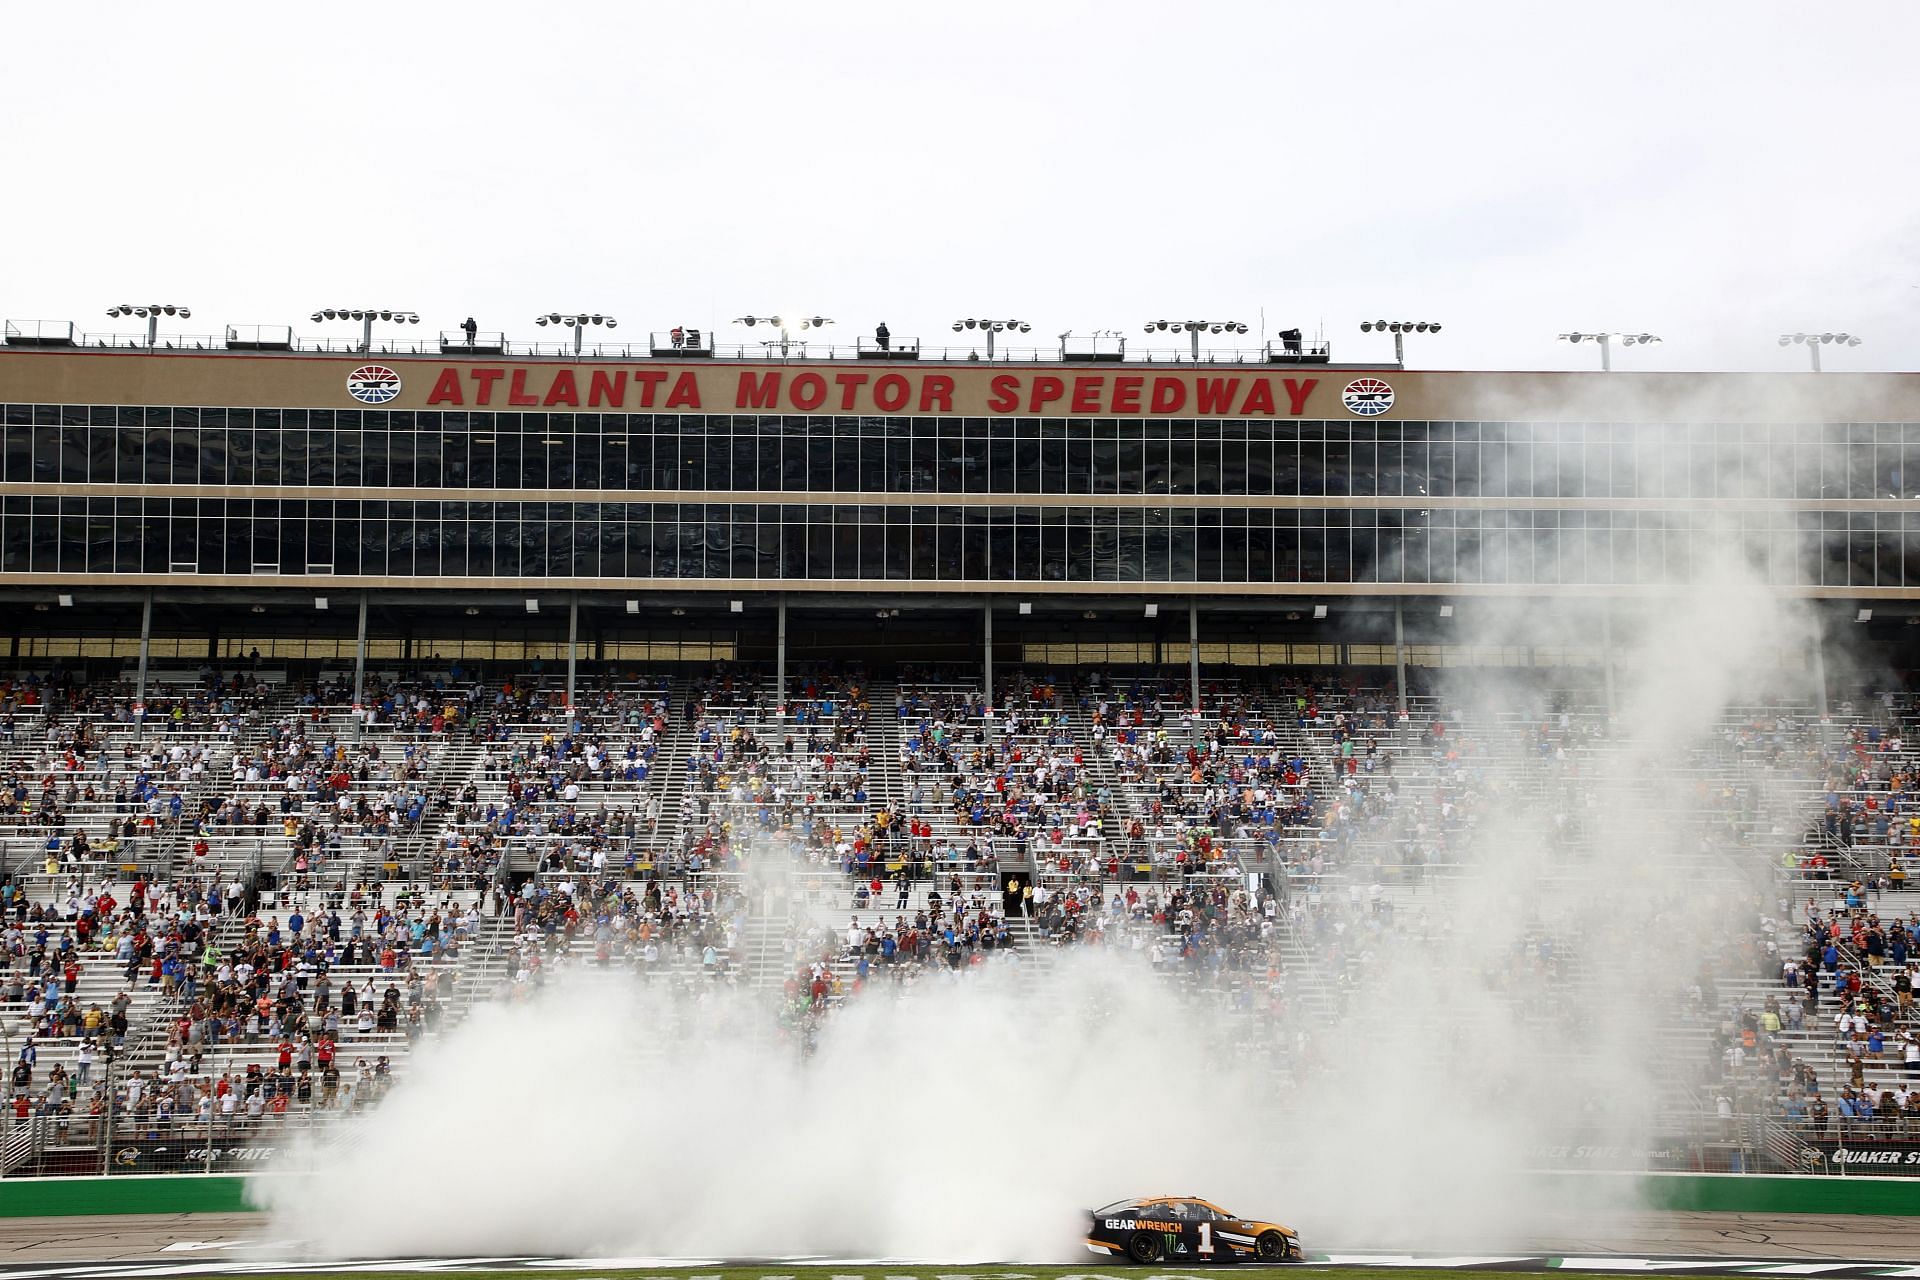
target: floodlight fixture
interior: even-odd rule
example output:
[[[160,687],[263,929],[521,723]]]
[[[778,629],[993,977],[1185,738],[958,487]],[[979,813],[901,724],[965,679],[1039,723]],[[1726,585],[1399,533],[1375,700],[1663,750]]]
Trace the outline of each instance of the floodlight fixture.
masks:
[[[627,599],[625,602],[625,609],[628,614],[638,614],[640,611],[640,602],[636,599]]]
[[[1023,616],[1031,615],[1032,611],[1032,606],[1031,602],[1023,602],[1018,603],[1018,613]]]
[[[1822,345],[1854,347],[1861,345],[1862,339],[1857,335],[1846,332],[1832,332],[1810,333],[1799,332],[1791,334],[1784,334],[1779,337],[1779,345],[1805,344],[1808,349],[1812,371],[1817,373],[1822,371],[1819,351]]]
[[[735,322],[751,328],[758,324],[771,325],[781,333],[777,342],[782,358],[788,357],[792,343],[791,330],[796,328],[804,332],[810,329],[821,329],[834,323],[833,319],[819,315],[810,316],[786,317],[779,315],[759,316],[751,314],[735,318]],[[776,340],[767,340],[765,345],[772,346]]]
[[[318,611],[326,611],[329,607],[329,602],[328,597],[320,596],[314,597],[314,608]]]
[[[1860,623],[1867,623],[1871,621],[1873,616],[1874,611],[1870,608],[1860,608],[1857,612],[1856,621]]]
[[[1024,333],[1031,331],[1030,323],[1015,319],[1000,320],[979,318],[963,318],[953,322],[953,328],[956,332],[968,329],[978,329],[986,332],[987,358],[990,362],[995,356],[995,337],[1000,331]]]
[[[1156,603],[1147,603],[1144,608],[1144,616],[1149,619],[1157,618],[1159,605]]]
[[[734,599],[730,601],[730,612],[736,614],[744,613],[744,602],[738,599]]]
[[[1443,326],[1437,322],[1427,322],[1375,320],[1361,322],[1359,327],[1362,333],[1377,332],[1391,333],[1394,339],[1395,362],[1404,366],[1404,335],[1408,333],[1438,333]]]
[[[1327,605],[1323,604],[1316,604],[1313,608],[1313,616],[1315,620],[1323,620],[1327,618],[1329,610]]]
[[[535,317],[535,324],[542,326],[552,325],[569,327],[573,332],[573,354],[577,357],[581,353],[585,329],[590,326],[603,326],[609,329],[617,328],[617,319],[610,314],[575,312],[571,313],[551,312]]]
[[[524,603],[526,612],[530,614],[537,614],[539,611],[539,600],[536,598],[526,598]]]
[[[1439,608],[1439,616],[1444,619],[1453,617],[1454,607],[1450,604],[1442,604]]]
[[[74,604],[74,595],[62,593],[57,596],[57,601],[60,607],[65,608],[71,608]]]
[[[1243,322],[1236,321],[1192,320],[1170,320],[1160,319],[1147,322],[1144,327],[1146,332],[1187,332],[1191,339],[1192,359],[1197,362],[1200,357],[1200,337],[1202,333],[1223,334],[1246,334],[1249,327]]]
[[[1628,333],[1609,331],[1594,332],[1571,332],[1557,335],[1557,339],[1577,345],[1583,341],[1597,343],[1600,350],[1602,371],[1611,371],[1611,343],[1617,339],[1625,346],[1648,345],[1662,341],[1659,336],[1644,332],[1638,333]]]
[[[362,339],[358,349],[363,352],[371,351],[371,331],[375,320],[403,325],[420,323],[420,317],[416,312],[390,308],[351,308],[337,307],[318,309],[311,313],[310,319],[316,323],[335,320],[359,321],[362,326]]]
[[[111,318],[126,316],[142,318],[148,320],[147,345],[150,349],[157,345],[157,326],[161,315],[176,316],[183,319],[190,318],[192,312],[188,306],[173,304],[118,304],[107,309],[106,314]]]

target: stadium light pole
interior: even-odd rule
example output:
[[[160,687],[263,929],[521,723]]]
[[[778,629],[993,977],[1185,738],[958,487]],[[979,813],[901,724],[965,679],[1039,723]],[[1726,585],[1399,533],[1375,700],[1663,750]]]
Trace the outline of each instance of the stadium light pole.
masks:
[[[980,329],[986,332],[987,360],[993,360],[995,352],[995,335],[1002,331],[1025,333],[1030,331],[1030,323],[1018,320],[997,320],[967,318],[953,321],[952,327],[957,332],[967,329]]]
[[[783,359],[788,356],[791,343],[790,328],[796,327],[803,332],[812,329],[821,329],[834,323],[833,319],[817,315],[809,317],[803,316],[791,321],[779,315],[767,316],[748,315],[735,318],[735,322],[751,328],[758,324],[769,324],[778,329],[780,334],[778,341]]]
[[[787,596],[782,592],[776,598],[776,723],[784,727],[787,708],[786,658],[787,638]]]
[[[1197,597],[1189,597],[1189,655],[1190,703],[1193,718],[1197,721],[1201,711],[1199,627]]]
[[[1558,339],[1576,344],[1587,341],[1598,343],[1600,350],[1602,372],[1611,371],[1611,341],[1618,338],[1623,346],[1646,345],[1661,341],[1660,337],[1646,333],[1589,332],[1572,332],[1557,335]]]
[[[143,736],[145,729],[145,697],[148,680],[154,597],[154,590],[150,587],[145,593],[142,606],[141,631],[138,654],[135,704],[137,731]]]
[[[1404,334],[1412,332],[1440,332],[1442,325],[1436,322],[1414,322],[1378,320],[1359,324],[1362,333],[1375,331],[1390,332],[1394,340],[1395,362],[1404,366],[1405,361],[1403,344]]]
[[[1175,321],[1155,320],[1145,323],[1145,332],[1152,333],[1158,331],[1188,332],[1191,336],[1192,358],[1197,362],[1200,357],[1200,337],[1203,332],[1245,334],[1249,327],[1244,323],[1236,321],[1221,322],[1201,320]]]
[[[157,345],[157,325],[160,315],[176,315],[183,319],[191,317],[190,307],[173,304],[155,304],[137,305],[121,304],[107,309],[106,313],[108,317],[132,316],[147,319],[148,325],[146,346],[151,349]]]
[[[311,320],[317,323],[327,320],[344,319],[359,321],[362,325],[362,338],[359,350],[365,352],[371,351],[371,330],[375,320],[390,321],[401,324],[419,324],[420,318],[416,312],[383,308],[328,308],[311,312]]]
[[[1778,344],[1783,347],[1793,344],[1806,344],[1810,358],[1812,372],[1821,373],[1820,346],[1829,344],[1850,347],[1860,346],[1863,340],[1857,335],[1844,332],[1824,332],[1820,333],[1797,333],[1780,335]]]
[[[590,325],[601,325],[609,329],[617,328],[617,320],[614,316],[597,313],[556,313],[538,315],[534,322],[540,326],[554,325],[570,327],[573,332],[573,354],[577,356],[581,354],[584,331]]]
[[[994,680],[994,630],[993,626],[994,604],[993,596],[988,595],[983,601],[983,679],[984,713],[983,722],[985,742],[990,764],[993,758],[994,742],[994,713],[995,703]]]

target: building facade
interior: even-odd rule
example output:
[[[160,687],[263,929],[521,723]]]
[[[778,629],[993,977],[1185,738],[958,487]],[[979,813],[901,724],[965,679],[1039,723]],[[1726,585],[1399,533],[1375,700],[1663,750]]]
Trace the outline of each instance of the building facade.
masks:
[[[580,598],[644,619],[664,604],[722,626],[776,595],[871,617],[870,603],[937,609],[1014,595],[1071,618],[1083,602],[1167,600],[1292,619],[1304,604],[1442,599],[1636,596],[1699,577],[1729,546],[1779,591],[1839,601],[1896,601],[1920,590],[1920,377],[1909,375],[1500,374],[1271,363],[479,358],[230,351],[189,352],[7,346],[0,351],[0,592],[17,603],[121,601],[221,591],[224,602],[433,591],[460,598]]]
[[[1768,581],[1802,592],[1906,590],[1920,578],[1920,380],[1906,377],[1392,373],[1209,366],[891,369],[841,365],[494,363],[267,356],[0,351],[0,579],[19,584],[306,581],[385,586],[467,581],[511,588],[651,583],[796,591],[897,590],[1186,591],[1217,586],[1253,594],[1546,592],[1645,586],[1687,578],[1702,541],[1730,523],[1764,556]]]

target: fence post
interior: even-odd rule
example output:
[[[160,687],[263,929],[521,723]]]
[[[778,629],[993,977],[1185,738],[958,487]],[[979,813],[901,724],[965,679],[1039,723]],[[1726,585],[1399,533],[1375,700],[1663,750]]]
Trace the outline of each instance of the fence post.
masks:
[[[109,1176],[111,1172],[113,1144],[114,1109],[113,1060],[109,1059],[103,1072],[103,1087],[105,1094],[104,1124],[102,1142],[102,1176]]]

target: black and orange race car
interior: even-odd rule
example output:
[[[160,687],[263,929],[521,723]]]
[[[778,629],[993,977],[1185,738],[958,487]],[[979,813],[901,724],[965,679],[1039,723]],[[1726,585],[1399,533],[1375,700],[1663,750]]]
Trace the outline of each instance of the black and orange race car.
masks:
[[[1251,1260],[1265,1262],[1297,1261],[1303,1257],[1298,1233],[1286,1225],[1237,1217],[1209,1201],[1192,1197],[1156,1197],[1123,1201],[1090,1211],[1090,1224],[1085,1243],[1093,1253],[1125,1257],[1137,1263],[1149,1264],[1172,1260],[1214,1262]]]

